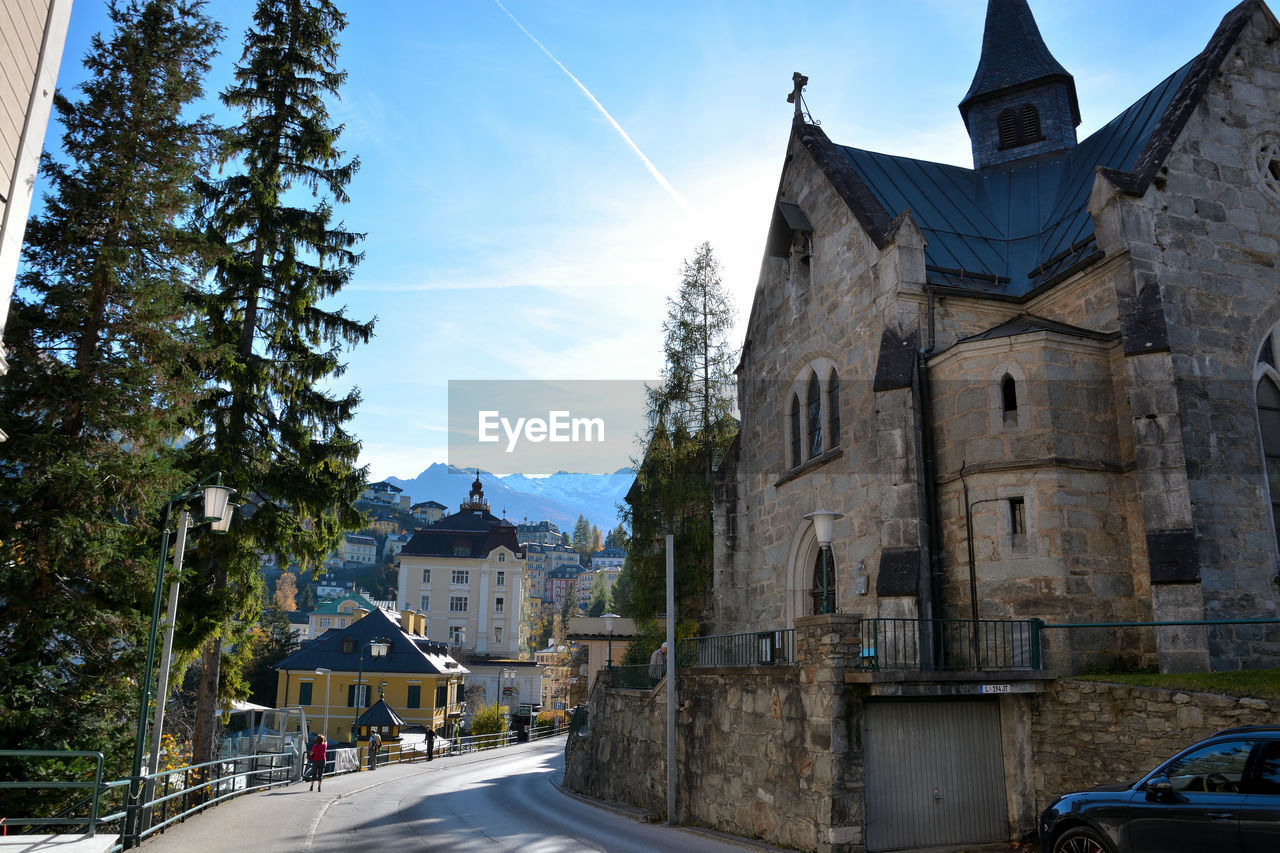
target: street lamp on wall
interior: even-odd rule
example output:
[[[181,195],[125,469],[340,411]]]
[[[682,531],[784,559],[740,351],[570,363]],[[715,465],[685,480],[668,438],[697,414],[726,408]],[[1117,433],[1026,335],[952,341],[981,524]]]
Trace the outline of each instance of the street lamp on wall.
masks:
[[[808,513],[803,517],[807,520],[811,520],[814,526],[815,536],[820,546],[822,559],[821,576],[822,593],[819,613],[824,614],[834,612],[833,587],[830,571],[830,555],[834,523],[837,519],[844,518],[843,514],[824,509]]]
[[[321,732],[328,738],[328,733],[327,729],[329,712],[330,690],[330,681],[332,670],[325,667],[317,667],[314,672],[318,675],[323,674],[326,678],[326,682],[323,723]]]
[[[605,629],[608,639],[607,666],[610,671],[613,667],[611,652],[612,641],[615,629],[616,620],[620,617],[616,614],[608,613],[600,617],[605,620]]]
[[[126,846],[136,846],[142,827],[142,807],[146,785],[143,775],[143,760],[147,739],[147,714],[152,696],[152,678],[163,598],[164,580],[170,541],[169,524],[173,507],[203,497],[203,513],[200,523],[210,523],[213,532],[227,533],[235,508],[231,500],[236,490],[221,484],[221,474],[217,473],[171,497],[165,502],[162,526],[162,537],[155,578],[145,666],[140,682],[138,715],[135,734],[135,748],[127,800],[124,839]],[[180,576],[182,571],[187,533],[192,524],[190,512],[184,507],[179,511],[173,573],[168,606],[168,619],[156,693],[156,711],[152,731],[150,770],[154,773],[158,764],[168,683],[168,672],[176,615]]]

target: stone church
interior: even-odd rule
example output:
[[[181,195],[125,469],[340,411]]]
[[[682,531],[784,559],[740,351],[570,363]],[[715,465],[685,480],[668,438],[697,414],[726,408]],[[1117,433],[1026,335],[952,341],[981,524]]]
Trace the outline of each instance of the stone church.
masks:
[[[1168,672],[1280,664],[1280,625],[1258,621],[1277,617],[1280,476],[1280,24],[1261,0],[1247,0],[1227,14],[1203,51],[1087,139],[1076,139],[1081,112],[1072,76],[1049,52],[1025,0],[990,0],[979,66],[958,110],[972,142],[973,169],[862,150],[833,142],[803,109],[804,78],[796,74],[795,115],[739,368],[741,434],[719,472],[711,624],[718,634],[788,625],[823,608],[870,619],[1040,620],[1045,666],[1062,674],[1100,665],[1157,665]],[[820,546],[808,514],[838,512],[828,550]]]

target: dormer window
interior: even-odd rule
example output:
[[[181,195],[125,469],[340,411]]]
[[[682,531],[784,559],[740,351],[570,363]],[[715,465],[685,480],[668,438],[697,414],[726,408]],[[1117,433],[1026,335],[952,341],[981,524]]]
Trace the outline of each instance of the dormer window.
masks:
[[[343,639],[342,644],[342,650],[343,654],[353,654],[356,650],[356,639],[348,637]]]

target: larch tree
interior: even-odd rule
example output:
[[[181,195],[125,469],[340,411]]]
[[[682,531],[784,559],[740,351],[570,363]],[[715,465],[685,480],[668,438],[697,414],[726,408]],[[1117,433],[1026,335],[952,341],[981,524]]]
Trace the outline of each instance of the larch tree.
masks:
[[[663,325],[665,364],[661,383],[648,391],[647,431],[643,456],[637,463],[637,479],[624,508],[624,521],[630,532],[623,596],[631,616],[647,620],[665,607],[665,534],[674,535],[676,600],[682,617],[696,617],[712,578],[712,490],[714,471],[737,433],[734,374],[738,351],[728,342],[733,323],[732,302],[722,283],[719,264],[709,243],[702,243],[682,265],[680,286],[675,296],[668,300],[668,315]]]
[[[126,772],[131,730],[121,723],[135,713],[159,540],[157,507],[187,484],[175,449],[193,414],[198,369],[206,356],[187,301],[203,269],[201,241],[190,227],[195,176],[208,165],[214,141],[210,120],[185,114],[198,98],[221,32],[196,0],[138,0],[109,4],[110,31],[94,36],[83,63],[89,74],[76,97],[60,93],[53,99],[56,118],[63,130],[61,157],[45,156],[41,169],[48,186],[42,210],[30,220],[6,335],[10,370],[0,387],[0,427],[8,436],[0,451],[4,495],[0,503],[0,747],[92,750],[104,752],[109,775]]]
[[[202,430],[190,446],[199,472],[220,471],[244,503],[230,535],[204,545],[193,562],[199,572],[183,611],[197,619],[187,637],[202,643],[194,759],[212,758],[214,719],[237,673],[223,672],[223,640],[234,621],[253,622],[260,604],[259,553],[277,554],[283,564],[296,559],[304,571],[314,570],[347,531],[363,528],[365,519],[355,508],[367,475],[357,464],[359,443],[345,428],[359,401],[358,391],[328,391],[344,371],[343,351],[370,339],[374,323],[358,321],[329,305],[348,282],[362,256],[355,250],[362,237],[334,221],[334,205],[347,202],[347,187],[359,165],[336,146],[342,127],[331,122],[325,98],[336,98],[347,74],[338,68],[338,37],[347,20],[330,0],[259,0],[231,85],[222,94],[222,101],[240,120],[227,133],[219,156],[228,174],[207,184],[203,215],[208,234],[221,250],[203,305],[212,340],[219,350],[201,404]]]

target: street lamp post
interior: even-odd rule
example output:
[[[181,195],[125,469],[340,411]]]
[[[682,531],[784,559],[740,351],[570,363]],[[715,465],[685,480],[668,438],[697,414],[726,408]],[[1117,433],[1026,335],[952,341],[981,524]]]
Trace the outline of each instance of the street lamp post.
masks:
[[[157,565],[147,646],[146,664],[140,680],[139,705],[135,736],[135,747],[126,806],[125,847],[136,846],[140,839],[145,783],[143,772],[143,759],[147,741],[147,716],[152,694],[152,676],[163,601],[164,579],[170,540],[169,523],[174,505],[203,496],[204,514],[201,521],[211,523],[212,531],[226,533],[236,506],[230,500],[235,490],[221,484],[221,474],[210,476],[166,501],[162,524],[162,539]],[[181,571],[190,516],[184,508],[179,515],[177,546],[175,557],[174,584],[170,598],[169,623],[165,640],[165,663],[171,649],[177,603],[177,583]],[[163,703],[167,688],[167,665],[160,672],[157,710],[153,736],[152,764],[157,764],[163,722]]]
[[[325,667],[317,667],[314,672],[318,675],[323,674],[326,678],[326,685],[324,703],[324,710],[323,723],[321,732],[328,738],[327,724],[328,724],[330,693],[330,681],[332,670]]]
[[[611,671],[613,667],[611,652],[612,639],[614,634],[616,620],[620,617],[616,614],[608,613],[601,616],[605,621],[605,628],[608,639],[607,654],[607,668]]]
[[[833,528],[835,520],[843,518],[843,514],[828,510],[818,510],[805,515],[804,518],[813,522],[816,538],[821,548],[822,566],[821,570],[822,580],[822,601],[819,613],[824,614],[835,612],[832,600],[833,587],[830,576],[830,553],[833,534]]]
[[[363,696],[361,692],[363,673],[363,659],[365,646],[362,645],[360,651],[358,677],[353,698],[355,706],[355,713],[351,733],[351,740],[354,747],[358,742],[358,722]],[[389,647],[389,641],[380,638],[372,639],[367,642],[371,657],[378,658],[386,655]]]

